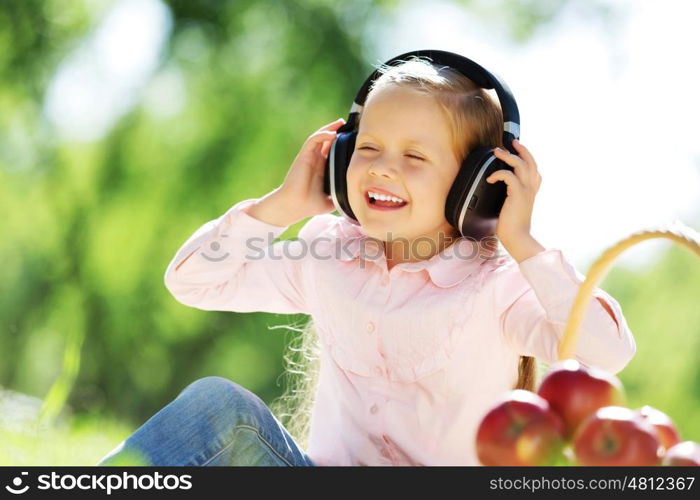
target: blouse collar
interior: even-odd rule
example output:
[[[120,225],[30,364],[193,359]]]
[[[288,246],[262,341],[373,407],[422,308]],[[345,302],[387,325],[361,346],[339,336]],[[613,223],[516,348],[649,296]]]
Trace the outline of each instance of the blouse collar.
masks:
[[[402,262],[393,267],[408,272],[418,272],[425,269],[434,285],[444,288],[454,286],[472,274],[485,262],[490,259],[498,258],[495,248],[491,248],[467,238],[460,236],[455,242],[430,258],[414,262]],[[358,259],[365,262],[372,262],[385,270],[387,265],[382,242],[367,235],[363,230],[361,226],[347,221],[341,215],[338,228],[343,240],[338,260],[347,261]]]

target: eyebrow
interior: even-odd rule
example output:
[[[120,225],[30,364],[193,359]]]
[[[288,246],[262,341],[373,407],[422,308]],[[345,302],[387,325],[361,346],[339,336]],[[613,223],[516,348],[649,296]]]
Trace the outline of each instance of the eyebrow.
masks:
[[[421,146],[427,148],[428,150],[435,151],[436,149],[435,147],[426,142],[423,142],[415,138],[411,138],[406,141],[408,144]],[[377,137],[367,132],[363,132],[358,134],[356,140],[360,140],[360,137],[367,136],[373,138]]]

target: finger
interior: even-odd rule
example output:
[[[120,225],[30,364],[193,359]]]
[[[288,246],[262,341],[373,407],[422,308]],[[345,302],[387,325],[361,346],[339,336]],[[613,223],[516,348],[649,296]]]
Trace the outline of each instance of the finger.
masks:
[[[327,141],[322,143],[321,152],[321,153],[324,158],[325,159],[328,155],[332,145],[332,141]]]
[[[527,178],[527,182],[531,184],[536,190],[539,189],[541,181],[541,176],[538,170],[537,164],[529,150],[518,140],[514,139],[512,143],[518,154],[526,163],[525,171],[529,174],[528,177],[520,177],[524,182]]]
[[[506,150],[499,148],[494,148],[494,154],[495,156],[514,168],[515,174],[522,177],[527,169],[527,165],[525,161],[519,156],[513,154]]]
[[[345,124],[345,120],[342,118],[340,118],[320,128],[319,131],[332,129],[337,128]]]
[[[512,143],[517,152],[518,152],[519,156],[525,160],[527,164],[535,168],[536,170],[537,166],[533,156],[530,152],[518,139],[513,139]]]
[[[327,141],[331,141],[335,140],[337,133],[336,131],[324,131],[320,130],[308,137],[306,142],[307,146],[315,146],[320,143]]]
[[[308,139],[303,145],[298,154],[296,159],[300,159],[300,160],[305,162],[309,162],[315,166],[322,164],[324,159],[321,155],[321,151],[323,144],[321,141],[311,141]]]
[[[520,182],[515,174],[507,170],[502,169],[495,172],[490,175],[486,180],[488,183],[492,184],[496,182],[501,181],[505,182],[509,186],[514,185]]]

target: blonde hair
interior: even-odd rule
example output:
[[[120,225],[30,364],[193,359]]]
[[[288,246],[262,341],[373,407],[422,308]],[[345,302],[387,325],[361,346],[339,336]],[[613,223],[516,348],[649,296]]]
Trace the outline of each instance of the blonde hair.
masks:
[[[286,326],[296,332],[290,342],[288,352],[284,357],[286,364],[284,374],[286,381],[284,385],[285,391],[280,397],[271,403],[270,408],[302,449],[307,450],[308,444],[311,415],[317,384],[320,366],[320,350],[318,334],[311,316],[301,328],[291,325]]]
[[[375,91],[394,85],[408,88],[433,97],[441,108],[450,124],[454,156],[461,162],[467,156],[468,152],[478,147],[502,147],[503,121],[500,103],[490,95],[488,91],[478,86],[462,73],[447,66],[441,66],[428,62],[417,56],[411,56],[405,61],[396,66],[382,64],[377,69],[379,75],[370,86],[366,102]],[[360,112],[358,124],[362,117]]]
[[[381,64],[378,69],[379,75],[371,85],[365,103],[373,92],[389,85],[399,85],[433,96],[443,111],[451,126],[453,149],[456,158],[461,162],[472,149],[479,147],[502,147],[503,118],[499,102],[486,91],[461,73],[449,67],[435,64],[416,56],[411,57],[395,66]],[[311,316],[301,328],[291,328],[298,333],[290,344],[289,354],[285,358],[287,365],[285,370],[288,380],[285,393],[271,404],[273,411],[302,448],[307,449],[312,405],[316,390],[320,360],[318,336],[313,320]],[[513,388],[534,391],[538,376],[538,368],[534,357],[520,356],[518,366],[518,378]]]

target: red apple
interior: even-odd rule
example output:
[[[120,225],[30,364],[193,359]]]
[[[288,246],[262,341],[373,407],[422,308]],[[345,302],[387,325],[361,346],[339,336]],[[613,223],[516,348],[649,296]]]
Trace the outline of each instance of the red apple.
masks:
[[[586,466],[654,466],[660,464],[663,450],[658,439],[654,427],[634,410],[618,406],[608,406],[599,409],[581,424],[574,436],[573,447],[576,460],[578,464]]]
[[[665,451],[681,441],[680,434],[669,416],[663,412],[651,406],[646,405],[637,410],[640,415],[653,425],[657,432],[658,438]]]
[[[662,461],[662,465],[669,466],[700,466],[700,444],[692,441],[685,441],[677,444],[668,449]]]
[[[485,415],[479,426],[476,437],[476,448],[478,458],[483,465],[492,466],[532,466],[545,464],[561,451],[563,444],[563,422],[550,408],[546,401],[533,392],[518,389],[511,391]]]
[[[624,390],[622,384],[618,378],[598,368],[585,366],[573,359],[568,359],[552,365],[540,384],[538,394],[547,400],[552,410],[559,414],[565,425],[565,436],[568,440],[573,436],[579,424],[599,408],[606,406],[623,406],[625,402]]]

